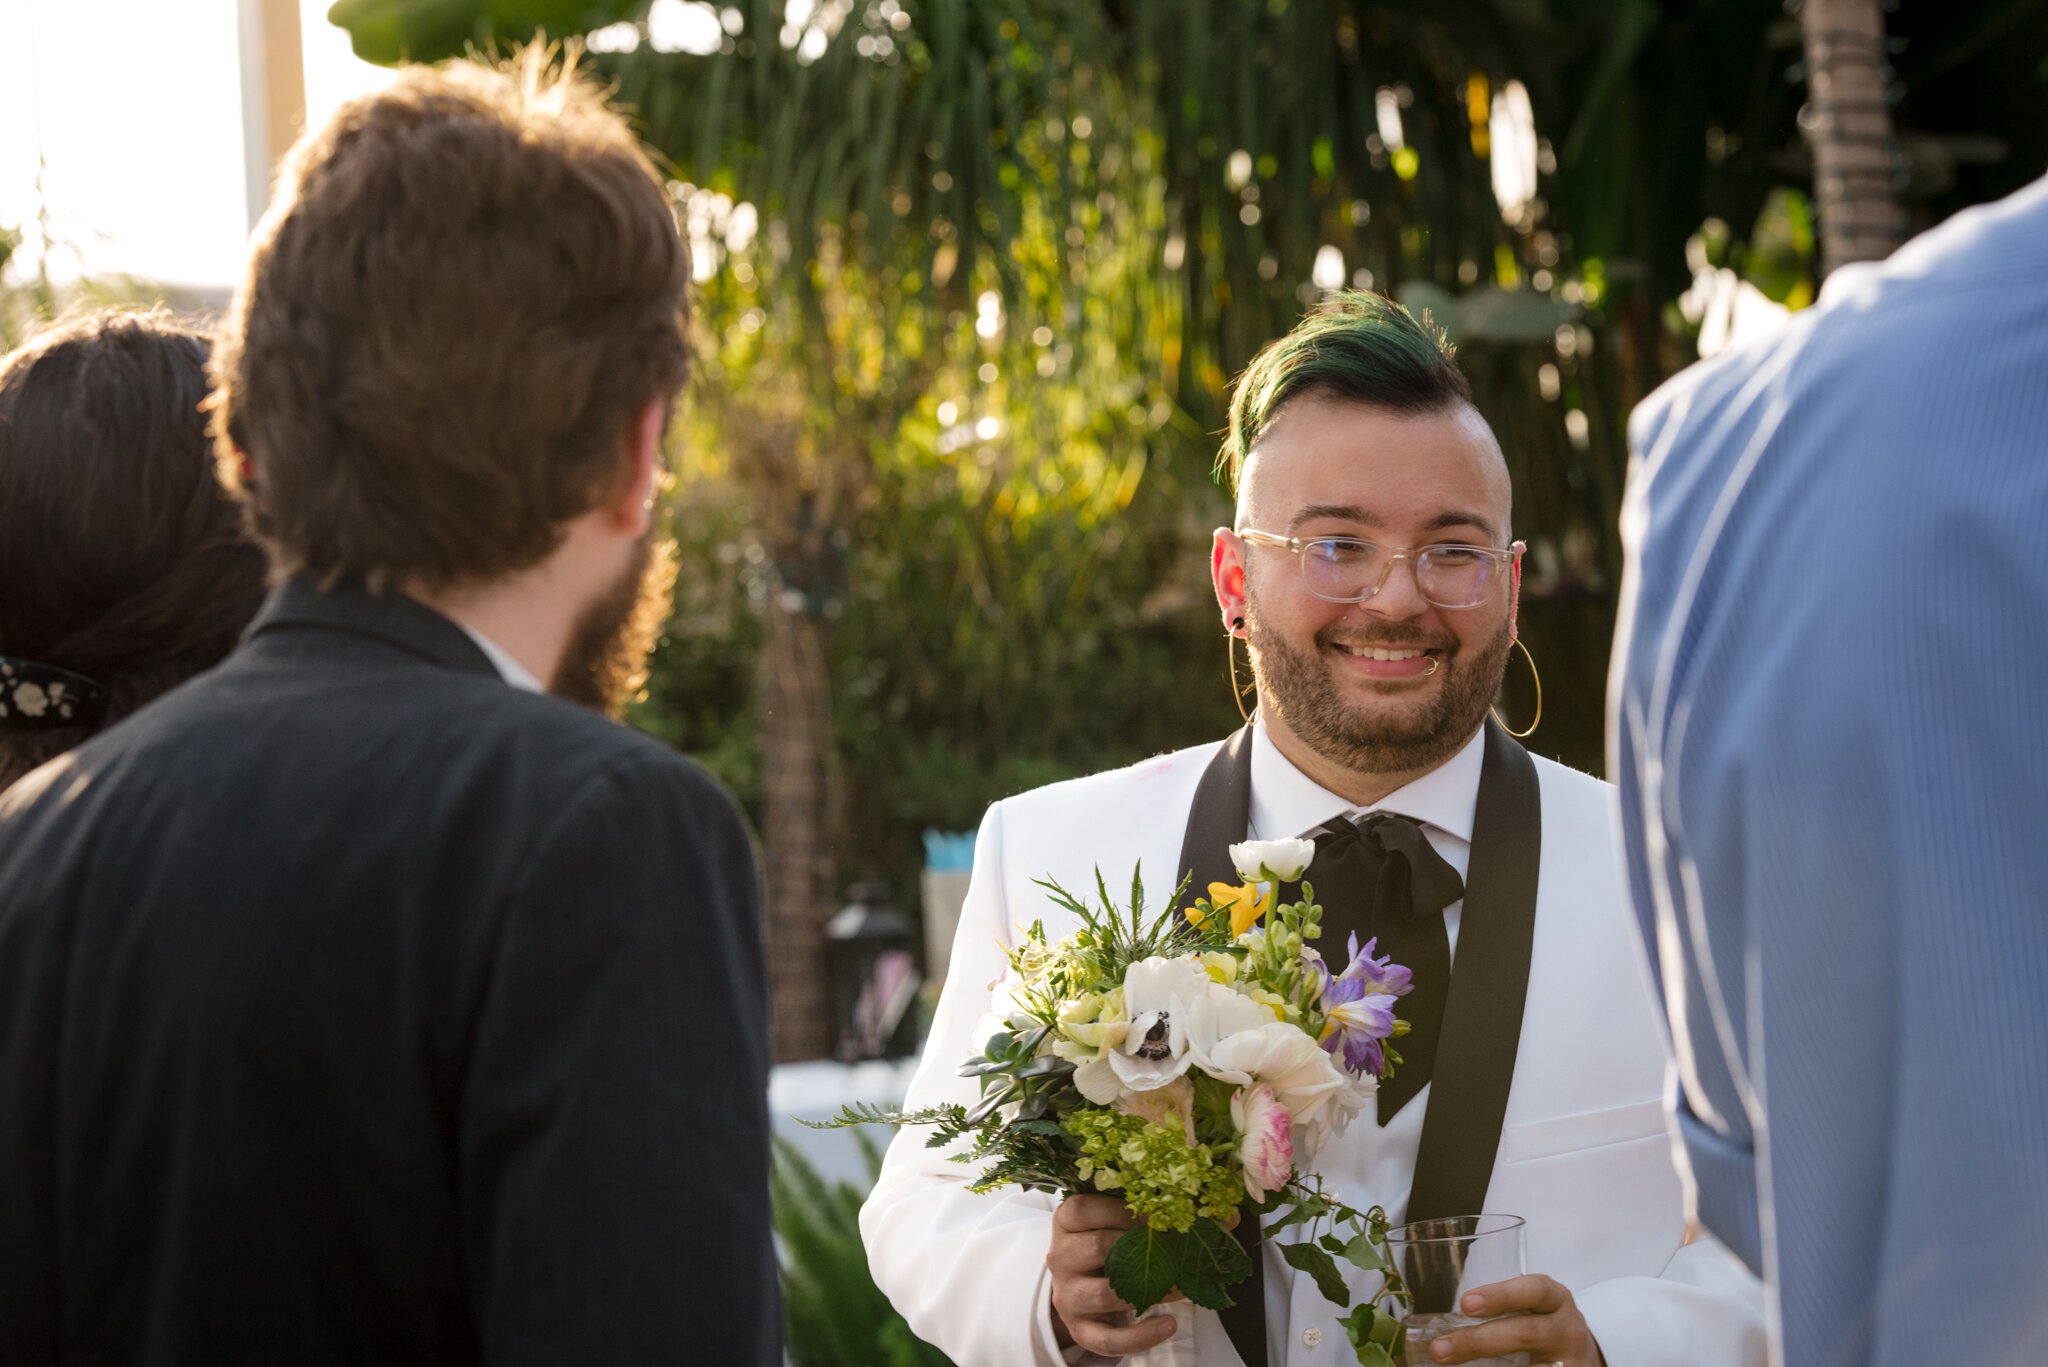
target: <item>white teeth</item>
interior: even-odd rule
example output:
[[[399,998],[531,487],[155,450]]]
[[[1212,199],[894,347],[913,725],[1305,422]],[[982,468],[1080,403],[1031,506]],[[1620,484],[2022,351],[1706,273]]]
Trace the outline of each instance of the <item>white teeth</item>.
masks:
[[[1379,661],[1404,661],[1422,656],[1425,652],[1418,650],[1392,650],[1384,648],[1376,648],[1344,646],[1345,651],[1354,655]]]

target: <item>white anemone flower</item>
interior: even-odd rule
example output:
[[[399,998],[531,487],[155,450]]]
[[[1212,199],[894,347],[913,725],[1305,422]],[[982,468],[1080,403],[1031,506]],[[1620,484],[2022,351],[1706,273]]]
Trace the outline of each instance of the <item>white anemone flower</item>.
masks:
[[[1229,851],[1233,866],[1246,883],[1269,882],[1291,882],[1299,879],[1312,861],[1315,851],[1314,841],[1304,837],[1278,840],[1242,842],[1230,845]]]
[[[1190,1008],[1188,1019],[1189,1048],[1197,1068],[1211,1076],[1219,1076],[1215,1060],[1216,1050],[1224,1039],[1276,1023],[1273,1012],[1265,1005],[1241,991],[1213,984]],[[1242,1078],[1227,1076],[1224,1080],[1242,1085]]]
[[[1120,1047],[1105,1050],[1103,1055],[1122,1087],[1129,1091],[1149,1091],[1165,1085],[1182,1075],[1191,1064],[1187,1051],[1187,1018],[1192,1005],[1215,986],[1205,969],[1191,957],[1169,959],[1155,956],[1129,966],[1123,983],[1125,1011],[1129,1024]],[[1077,1070],[1076,1083],[1092,1101],[1095,1097],[1083,1086]],[[1100,1086],[1100,1077],[1090,1080]]]

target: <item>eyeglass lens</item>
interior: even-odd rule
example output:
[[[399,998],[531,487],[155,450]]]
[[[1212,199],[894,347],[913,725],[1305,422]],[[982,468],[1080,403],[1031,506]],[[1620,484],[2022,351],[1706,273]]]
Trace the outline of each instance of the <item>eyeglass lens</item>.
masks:
[[[1330,601],[1357,602],[1379,589],[1390,565],[1386,549],[1372,542],[1349,539],[1324,539],[1307,542],[1302,549],[1301,563],[1307,587],[1316,595]],[[1449,545],[1425,548],[1414,556],[1414,569],[1420,594],[1433,604],[1446,607],[1471,607],[1486,600],[1495,566],[1494,559],[1475,548]]]

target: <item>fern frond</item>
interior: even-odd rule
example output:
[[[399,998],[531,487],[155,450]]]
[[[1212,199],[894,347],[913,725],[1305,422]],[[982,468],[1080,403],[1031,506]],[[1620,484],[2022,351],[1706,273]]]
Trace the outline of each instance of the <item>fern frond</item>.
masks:
[[[906,1111],[897,1107],[861,1102],[845,1105],[839,1114],[823,1121],[799,1120],[800,1124],[815,1130],[830,1130],[865,1124],[908,1125],[965,1124],[965,1107],[950,1103]]]

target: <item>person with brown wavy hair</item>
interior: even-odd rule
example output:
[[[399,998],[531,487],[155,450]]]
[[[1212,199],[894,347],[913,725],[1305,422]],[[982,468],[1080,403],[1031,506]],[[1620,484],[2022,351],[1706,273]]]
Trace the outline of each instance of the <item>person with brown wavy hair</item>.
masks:
[[[224,658],[263,599],[265,557],[244,533],[242,515],[216,480],[206,416],[208,337],[162,314],[104,310],[52,326],[0,361],[0,789]]]
[[[652,497],[670,402],[685,377],[688,259],[662,179],[593,84],[534,50],[516,65],[404,69],[387,89],[344,105],[290,153],[214,356],[219,451],[281,582],[223,665],[0,794],[0,1362],[619,1367],[700,1361],[754,1367],[780,1363],[780,1316],[769,1208],[765,977],[752,849],[734,803],[705,772],[600,711],[630,671],[653,584]]]

